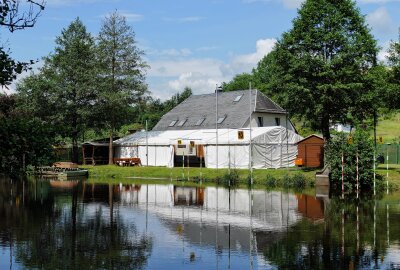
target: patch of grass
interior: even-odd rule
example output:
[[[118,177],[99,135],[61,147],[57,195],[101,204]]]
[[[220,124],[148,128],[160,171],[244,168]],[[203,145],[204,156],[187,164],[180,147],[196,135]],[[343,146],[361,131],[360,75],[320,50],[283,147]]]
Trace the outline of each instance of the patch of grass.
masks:
[[[385,142],[393,142],[394,140],[398,140],[400,137],[400,128],[399,130],[400,122],[400,113],[393,113],[395,114],[391,114],[386,117],[381,117],[378,122],[377,125],[377,137],[382,136]]]
[[[191,168],[186,168],[146,167],[121,167],[114,165],[109,165],[93,166],[87,165],[81,167],[89,170],[90,181],[104,182],[109,181],[115,182],[115,180],[124,179],[124,183],[131,181],[132,182],[138,179],[142,180],[147,179],[153,181],[162,181],[160,182],[183,180],[196,183],[201,181],[204,182],[213,182],[219,184],[229,183],[233,186],[239,184],[248,185],[249,171],[244,169],[239,169],[231,170],[225,169]],[[253,183],[256,185],[265,185],[268,177],[276,179],[275,186],[282,186],[282,181],[278,181],[286,175],[291,177],[297,174],[303,175],[309,185],[314,179],[316,170],[305,170],[298,168],[268,169],[253,170]]]

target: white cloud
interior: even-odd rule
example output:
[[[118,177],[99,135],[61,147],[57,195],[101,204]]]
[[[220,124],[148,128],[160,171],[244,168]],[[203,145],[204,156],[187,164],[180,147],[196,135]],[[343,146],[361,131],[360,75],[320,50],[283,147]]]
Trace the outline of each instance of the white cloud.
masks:
[[[375,31],[381,34],[386,34],[391,33],[396,30],[394,22],[389,13],[385,7],[380,7],[371,13],[367,15],[366,19],[368,23],[372,28]]]
[[[177,92],[181,91],[187,86],[191,87],[197,94],[206,93],[211,93],[213,88],[214,90],[217,84],[218,86],[221,82],[222,77],[204,77],[203,74],[199,73],[187,72],[189,73],[184,73],[180,75],[178,79],[174,80],[168,82],[168,86],[172,89]]]
[[[260,2],[263,3],[268,3],[273,1],[277,2],[275,1],[281,2],[284,6],[285,7],[289,9],[294,9],[299,8],[304,1],[305,0],[243,0],[243,2],[248,4]]]
[[[388,51],[390,46],[390,41],[386,41],[381,47],[380,52],[379,50],[377,57],[379,62],[380,61],[381,61],[385,63],[387,62]]]
[[[120,12],[120,15],[124,16],[128,22],[135,22],[143,20],[144,16],[140,14],[125,12]]]
[[[271,51],[276,42],[276,39],[261,39],[256,42],[256,51],[252,53],[240,55],[233,55],[229,60],[225,62],[221,60],[212,58],[183,58],[177,59],[173,57],[169,59],[148,61],[151,68],[148,73],[150,89],[156,97],[163,99],[169,98],[173,94],[183,90],[186,86],[191,87],[195,94],[211,93],[217,84],[230,81],[234,75],[241,73],[251,71],[263,57]]]
[[[190,72],[198,74],[203,74],[203,76],[217,76],[222,74],[220,67],[224,64],[222,61],[215,59],[197,59],[192,59],[168,60],[162,60],[150,61],[151,70],[148,73],[149,76],[164,77],[177,77],[183,74]]]
[[[286,8],[292,9],[296,9],[299,8],[304,1],[305,0],[282,0],[283,4]]]
[[[259,61],[266,55],[270,52],[271,52],[274,46],[277,41],[276,39],[261,39],[256,42],[256,50],[254,53],[242,55],[234,56],[230,64],[228,65],[232,68],[232,72],[235,73],[249,72],[252,68],[256,66]]]
[[[192,54],[192,52],[191,50],[187,48],[179,49],[169,49],[159,50],[148,48],[149,49],[145,49],[147,55],[153,55],[159,57],[186,57]]]

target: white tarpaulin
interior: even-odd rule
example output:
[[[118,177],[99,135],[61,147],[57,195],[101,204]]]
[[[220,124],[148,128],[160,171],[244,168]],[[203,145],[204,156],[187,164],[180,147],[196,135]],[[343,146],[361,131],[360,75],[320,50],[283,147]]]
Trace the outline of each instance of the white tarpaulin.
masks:
[[[248,168],[251,160],[254,168],[276,168],[290,166],[294,166],[294,161],[297,154],[297,142],[303,138],[292,131],[279,126],[272,127],[262,127],[252,128],[250,141],[250,129],[219,129],[218,131],[210,129],[202,130],[184,130],[160,131],[138,132],[115,141],[116,148],[115,153],[116,157],[139,157],[145,166],[147,162],[146,152],[148,154],[148,166],[165,166],[172,167],[174,158],[174,145],[177,145],[179,139],[184,144],[189,144],[190,141],[194,141],[198,145],[203,145],[205,152],[205,165],[209,168],[216,168],[218,159],[218,168]],[[243,138],[239,140],[238,131],[243,132]],[[218,147],[216,139],[217,131],[218,133]],[[252,155],[252,159],[250,159],[250,151]]]

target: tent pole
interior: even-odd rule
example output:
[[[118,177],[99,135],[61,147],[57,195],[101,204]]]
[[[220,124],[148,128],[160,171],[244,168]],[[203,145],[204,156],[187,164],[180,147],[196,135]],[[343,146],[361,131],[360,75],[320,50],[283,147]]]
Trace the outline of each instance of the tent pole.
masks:
[[[145,125],[146,129],[146,166],[148,166],[148,123],[147,119],[145,123],[146,127]]]
[[[251,185],[253,185],[253,177],[252,158],[252,125],[251,121],[252,115],[252,93],[251,82],[249,82],[249,110],[249,129],[250,133],[249,148],[249,165],[250,175]]]
[[[286,163],[287,170],[289,167],[289,154],[288,147],[289,149],[288,144],[288,112],[286,112],[286,145],[287,155],[286,159],[288,160],[286,160],[287,164]]]
[[[215,121],[216,129],[216,168],[218,171],[218,86],[216,85],[215,95],[216,101],[216,119],[215,117],[216,123]]]

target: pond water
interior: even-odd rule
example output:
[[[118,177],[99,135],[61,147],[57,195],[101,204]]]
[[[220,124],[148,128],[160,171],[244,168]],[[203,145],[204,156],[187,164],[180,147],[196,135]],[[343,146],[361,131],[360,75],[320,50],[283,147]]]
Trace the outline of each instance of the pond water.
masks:
[[[0,269],[283,269],[369,269],[373,268],[388,269],[400,269],[400,204],[394,195],[377,200],[345,201],[322,195],[313,196],[288,192],[267,190],[231,189],[220,187],[192,187],[181,184],[139,184],[123,185],[93,184],[82,181],[71,182],[43,181],[13,182],[9,180],[0,180]]]

